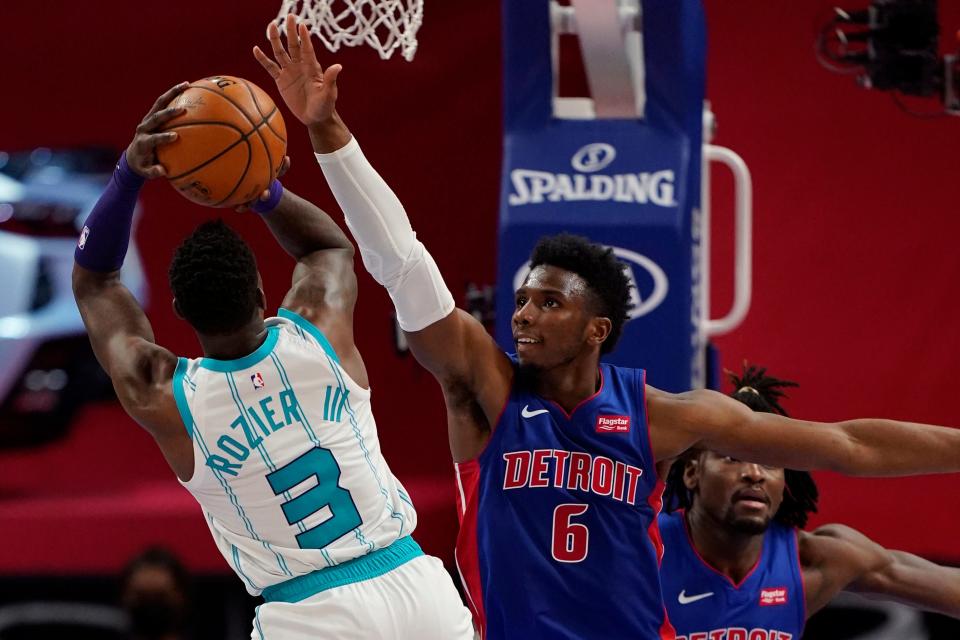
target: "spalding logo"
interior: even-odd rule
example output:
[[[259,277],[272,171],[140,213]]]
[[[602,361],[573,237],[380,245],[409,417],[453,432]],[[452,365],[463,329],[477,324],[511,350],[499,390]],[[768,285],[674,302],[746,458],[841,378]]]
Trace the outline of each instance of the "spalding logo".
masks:
[[[605,143],[592,143],[581,148],[572,158],[571,163],[574,169],[581,172],[587,173],[599,171],[612,163],[616,156],[616,150],[612,145]]]
[[[674,169],[666,169],[610,175],[598,172],[611,164],[617,157],[617,150],[611,144],[598,142],[585,145],[572,156],[571,164],[576,173],[555,173],[538,169],[516,168],[510,171],[511,191],[508,195],[509,206],[520,206],[553,202],[580,202],[584,201],[613,202],[676,208],[676,175]]]
[[[632,320],[648,314],[657,308],[666,297],[669,287],[666,274],[652,259],[628,249],[612,246],[615,256],[622,261],[628,264],[628,274],[631,286],[631,308],[628,315],[628,320]],[[513,281],[514,291],[522,286],[530,270],[528,260],[516,272]]]

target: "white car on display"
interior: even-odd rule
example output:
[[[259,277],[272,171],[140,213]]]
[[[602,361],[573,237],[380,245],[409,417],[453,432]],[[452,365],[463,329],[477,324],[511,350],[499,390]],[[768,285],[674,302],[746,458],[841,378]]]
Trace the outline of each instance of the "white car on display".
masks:
[[[65,431],[77,407],[84,401],[101,397],[110,390],[105,374],[94,359],[72,294],[71,279],[74,249],[80,229],[111,176],[118,153],[104,149],[55,150],[40,148],[29,151],[8,153],[0,151],[0,364],[0,448],[35,444],[54,439]],[[123,281],[143,305],[146,294],[146,284],[138,252],[132,241],[122,273]]]

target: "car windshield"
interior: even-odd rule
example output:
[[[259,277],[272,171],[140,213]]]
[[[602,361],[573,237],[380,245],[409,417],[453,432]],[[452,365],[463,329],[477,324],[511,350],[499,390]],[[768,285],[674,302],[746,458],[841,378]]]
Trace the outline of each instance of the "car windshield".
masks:
[[[62,150],[41,147],[31,150],[10,152],[0,151],[0,173],[21,182],[28,183],[33,182],[52,171],[61,174],[102,174],[111,172],[118,155],[115,150],[104,147]]]

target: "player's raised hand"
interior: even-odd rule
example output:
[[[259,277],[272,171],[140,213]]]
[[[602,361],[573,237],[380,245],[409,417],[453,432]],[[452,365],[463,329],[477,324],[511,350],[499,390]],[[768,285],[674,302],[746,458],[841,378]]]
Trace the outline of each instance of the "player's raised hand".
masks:
[[[274,21],[269,24],[267,33],[275,59],[270,58],[258,46],[253,49],[254,56],[275,81],[280,93],[291,112],[304,124],[308,126],[328,120],[333,115],[337,94],[337,77],[343,67],[337,63],[324,70],[317,59],[306,24],[297,22],[295,15],[287,15],[285,23],[286,50],[281,39],[279,29]]]
[[[189,86],[189,82],[183,82],[176,85],[157,98],[155,102],[136,129],[135,135],[125,152],[127,164],[136,173],[145,178],[156,178],[166,175],[164,167],[157,161],[156,150],[158,146],[171,143],[177,138],[177,132],[157,132],[170,120],[183,113],[186,109],[177,107],[167,108],[171,101]]]

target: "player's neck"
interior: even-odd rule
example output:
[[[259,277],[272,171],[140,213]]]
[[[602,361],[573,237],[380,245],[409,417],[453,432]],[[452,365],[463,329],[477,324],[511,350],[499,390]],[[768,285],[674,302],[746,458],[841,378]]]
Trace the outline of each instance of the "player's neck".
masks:
[[[537,372],[535,387],[537,395],[557,403],[569,414],[582,402],[597,392],[601,383],[598,366],[598,361],[593,357],[573,360],[560,366]]]
[[[755,567],[762,551],[764,534],[749,534],[736,531],[695,507],[686,512],[686,523],[692,544],[701,558],[714,569],[726,576],[738,586]]]
[[[246,325],[237,331],[221,335],[209,335],[197,332],[205,357],[221,360],[229,360],[241,358],[254,352],[262,345],[267,336],[267,330],[262,317],[255,317]]]

